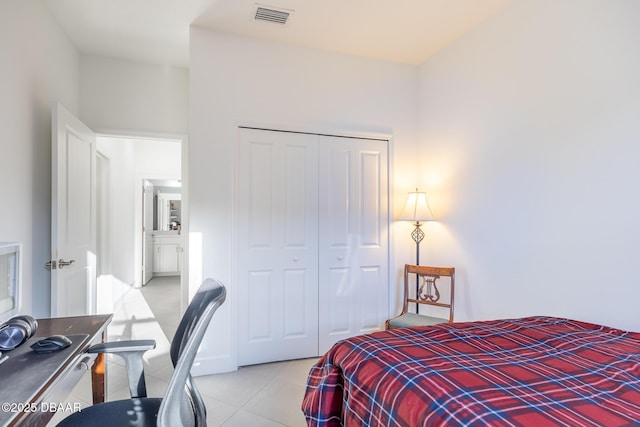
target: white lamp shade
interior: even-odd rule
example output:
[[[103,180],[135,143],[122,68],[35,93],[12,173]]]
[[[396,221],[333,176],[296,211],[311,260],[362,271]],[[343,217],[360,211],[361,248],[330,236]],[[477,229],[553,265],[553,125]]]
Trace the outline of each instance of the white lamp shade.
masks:
[[[417,222],[420,221],[430,221],[435,220],[428,205],[425,192],[409,192],[408,195],[407,200],[404,208],[397,219],[400,220],[405,220]]]

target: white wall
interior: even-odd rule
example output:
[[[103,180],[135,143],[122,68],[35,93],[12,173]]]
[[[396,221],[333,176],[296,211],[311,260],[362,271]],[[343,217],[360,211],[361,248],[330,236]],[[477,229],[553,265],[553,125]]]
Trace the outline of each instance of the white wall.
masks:
[[[190,248],[192,259],[202,259],[202,267],[190,272],[193,287],[201,277],[216,277],[229,287],[229,300],[217,314],[201,353],[213,369],[233,369],[235,365],[234,319],[232,311],[235,294],[233,267],[233,205],[235,146],[237,142],[235,129],[238,123],[255,122],[305,127],[321,130],[388,133],[394,136],[392,156],[395,168],[395,186],[405,192],[415,185],[416,170],[400,166],[413,165],[412,156],[416,145],[417,79],[416,67],[264,42],[192,28],[191,35],[189,177],[190,189],[190,231],[195,238],[191,242],[202,240],[202,248]]]
[[[95,131],[101,132],[115,130],[119,132],[125,131],[156,136],[161,135],[184,135],[188,133],[188,104],[189,86],[188,69],[182,68],[134,62],[87,55],[82,55],[80,63],[80,119]]]
[[[107,157],[110,165],[109,172],[108,220],[111,275],[114,279],[113,286],[118,288],[118,284],[139,285],[141,277],[141,260],[138,256],[141,243],[141,218],[142,178],[181,179],[181,146],[180,142],[108,137],[98,137],[97,150]]]
[[[629,0],[603,2],[596,0],[519,0],[422,65],[420,72],[420,120],[423,174],[419,179],[430,192],[431,207],[441,220],[438,224],[429,224],[432,235],[426,242],[430,262],[455,265],[458,273],[458,319],[480,319],[541,314],[566,316],[639,331],[640,270],[636,267],[640,253],[640,199],[636,196],[640,179],[640,51],[638,47],[640,2]]]
[[[73,113],[78,114],[78,99],[79,59],[77,53],[64,34],[54,22],[41,2],[34,0],[2,1],[0,5],[0,139],[0,193],[4,202],[9,202],[10,210],[3,210],[0,223],[0,241],[17,241],[23,243],[23,313],[31,313],[38,317],[50,315],[50,272],[43,267],[50,257],[51,205],[51,105],[57,100]]]

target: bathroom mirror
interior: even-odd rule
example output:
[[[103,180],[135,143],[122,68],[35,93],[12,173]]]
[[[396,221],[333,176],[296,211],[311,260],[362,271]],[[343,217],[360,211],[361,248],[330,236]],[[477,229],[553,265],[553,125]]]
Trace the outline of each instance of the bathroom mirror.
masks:
[[[157,208],[159,216],[158,223],[158,229],[167,231],[170,230],[180,230],[181,226],[181,193],[163,193],[159,192],[157,198]]]
[[[149,198],[145,198],[145,212],[152,213],[153,231],[179,231],[181,228],[182,220],[181,181],[147,179],[145,182],[145,192],[150,191]]]

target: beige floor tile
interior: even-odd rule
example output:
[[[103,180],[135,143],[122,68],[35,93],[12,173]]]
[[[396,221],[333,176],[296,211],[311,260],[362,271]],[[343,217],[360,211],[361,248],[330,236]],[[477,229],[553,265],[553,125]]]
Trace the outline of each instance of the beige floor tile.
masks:
[[[311,368],[318,360],[318,358],[311,358],[307,359],[302,359],[284,362],[283,370],[279,374],[279,376],[283,377],[297,384],[301,385],[306,386],[307,378]]]
[[[205,395],[202,395],[207,411],[207,425],[210,427],[221,426],[235,414],[240,408],[233,406],[212,398]]]
[[[300,408],[305,389],[305,385],[300,385],[297,381],[281,377],[277,377],[253,397],[247,404],[243,406],[244,410],[291,427],[306,425],[303,414]]]
[[[255,369],[241,368],[236,372],[205,376],[195,378],[196,385],[202,394],[206,395],[231,405],[239,407],[245,404],[257,393],[273,379],[275,374],[271,374],[267,371],[260,371]]]
[[[283,424],[278,423],[268,419],[251,413],[243,410],[239,410],[221,426],[228,427],[283,427]]]

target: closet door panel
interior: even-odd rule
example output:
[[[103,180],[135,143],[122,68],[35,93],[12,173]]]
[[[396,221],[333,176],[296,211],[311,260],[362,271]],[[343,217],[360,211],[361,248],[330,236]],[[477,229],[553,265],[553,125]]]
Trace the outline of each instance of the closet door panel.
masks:
[[[238,363],[242,365],[313,356],[317,355],[317,285],[318,220],[317,199],[317,136],[240,128],[238,172],[238,295],[239,301],[238,324]],[[269,276],[269,282],[251,281],[254,276]],[[266,327],[270,331],[263,334]]]
[[[385,197],[381,191],[383,177],[380,175],[385,171],[382,167],[382,160],[380,152],[372,152],[364,151],[360,153],[359,163],[360,169],[360,189],[359,194],[360,200],[359,207],[361,247],[374,248],[378,249],[383,245],[382,241],[384,232],[382,226],[381,221],[386,219],[383,208],[383,200]]]
[[[310,218],[306,211],[309,204],[307,198],[309,182],[307,158],[309,154],[309,148],[293,145],[286,145],[284,148],[285,163],[283,189],[284,187],[284,232],[285,246],[291,248],[308,247],[309,241],[307,222]],[[315,238],[311,243],[316,244]]]
[[[339,137],[321,136],[319,143],[320,171],[327,171],[327,178],[320,180],[320,204],[319,301],[320,307],[331,307],[331,310],[319,310],[319,346],[321,354],[338,340],[359,334],[381,329],[388,314],[388,225],[389,214],[388,201],[388,141]],[[338,269],[342,274],[338,287],[334,279],[334,273]]]
[[[358,302],[356,311],[355,328],[361,333],[374,331],[383,328],[382,324],[388,317],[388,271],[389,233],[388,229],[389,217],[387,156],[386,151],[387,143],[371,142],[359,146],[359,190],[360,197],[359,210],[360,238],[358,250],[359,277]]]
[[[327,191],[330,196],[322,199],[329,204],[326,208],[327,215],[325,219],[329,224],[328,228],[331,234],[327,243],[331,248],[340,249],[347,249],[349,246],[350,232],[349,213],[350,197],[351,191],[350,185],[351,169],[351,151],[346,147],[336,148],[327,153],[328,169],[324,169],[322,187],[328,186]]]
[[[256,250],[273,250],[273,228],[277,226],[274,214],[273,186],[274,164],[274,149],[273,145],[256,141],[245,147],[248,152],[248,170],[242,183],[248,192],[248,200],[242,200],[248,202],[241,213],[248,217],[244,220],[248,228],[247,241],[249,248]]]
[[[361,313],[357,320],[356,328],[361,331],[370,331],[380,329],[380,313],[385,307],[382,305],[386,299],[381,297],[380,292],[375,290],[387,289],[387,278],[382,276],[382,269],[378,266],[366,266],[360,268],[359,275],[359,288],[357,291],[357,312]]]
[[[273,321],[272,312],[268,303],[272,290],[272,274],[268,271],[250,271],[247,278],[248,297],[246,310],[248,314],[248,341],[253,342],[269,340],[273,341],[272,329]]]
[[[353,227],[358,236],[357,244],[358,262],[360,266],[376,266],[385,270],[388,260],[389,232],[388,228],[389,216],[388,187],[387,142],[365,140],[360,142],[354,149],[358,150],[357,165],[358,174],[354,184],[357,198],[354,202],[354,209],[357,213]]]
[[[325,333],[332,335],[341,335],[349,332],[351,323],[350,314],[351,310],[353,293],[348,289],[352,284],[350,281],[350,272],[348,268],[332,268],[329,272],[329,279],[328,283],[322,283],[322,286],[330,289],[331,298],[323,300],[323,304],[322,312],[328,312],[329,318],[328,317],[329,325],[327,329],[325,326]]]
[[[283,300],[283,306],[287,308],[283,312],[284,321],[283,322],[284,327],[283,338],[296,338],[303,337],[307,334],[309,327],[306,316],[306,310],[305,301],[309,300],[309,296],[307,292],[308,287],[300,286],[300,283],[308,283],[316,278],[308,278],[306,270],[286,270],[284,275]]]

